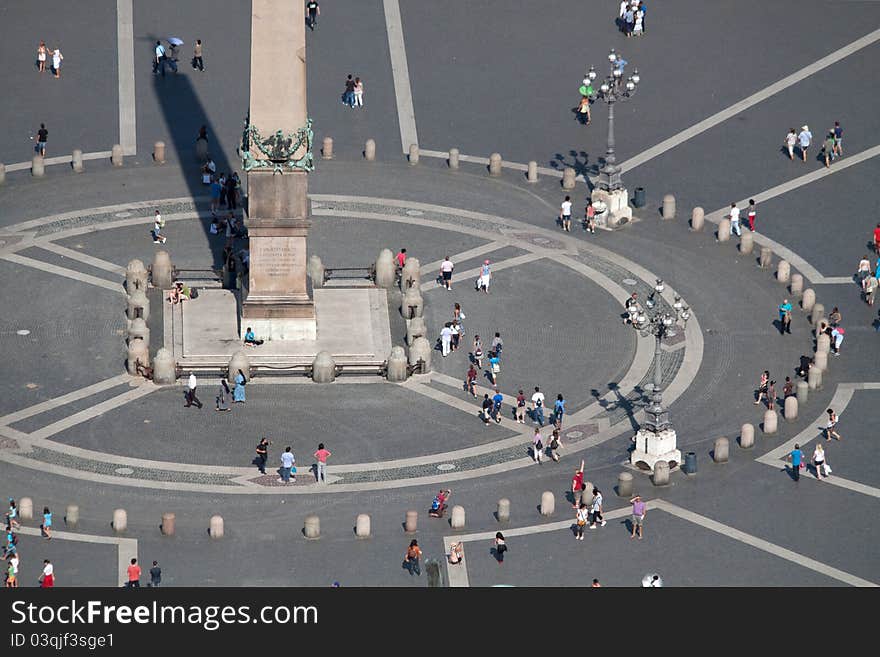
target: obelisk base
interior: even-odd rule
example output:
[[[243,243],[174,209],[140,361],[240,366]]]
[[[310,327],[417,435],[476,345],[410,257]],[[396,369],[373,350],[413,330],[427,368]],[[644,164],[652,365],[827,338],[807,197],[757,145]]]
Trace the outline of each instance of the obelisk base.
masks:
[[[241,334],[242,340],[248,327],[252,329],[257,339],[268,340],[317,340],[317,321],[314,303],[308,302],[291,304],[248,302],[242,303]]]

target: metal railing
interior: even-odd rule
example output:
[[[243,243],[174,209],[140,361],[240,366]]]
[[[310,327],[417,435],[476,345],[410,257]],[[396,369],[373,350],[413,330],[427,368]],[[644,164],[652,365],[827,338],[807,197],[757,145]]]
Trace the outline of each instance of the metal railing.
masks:
[[[323,283],[325,284],[331,280],[368,280],[375,283],[375,264],[368,267],[337,267],[324,269]]]

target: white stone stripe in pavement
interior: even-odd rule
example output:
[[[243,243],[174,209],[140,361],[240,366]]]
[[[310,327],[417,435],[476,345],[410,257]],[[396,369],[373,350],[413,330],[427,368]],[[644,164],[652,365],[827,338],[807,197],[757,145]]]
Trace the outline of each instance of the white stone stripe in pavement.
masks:
[[[64,395],[57,397],[0,417],[0,426],[6,426],[28,418],[68,404],[77,400],[82,399],[133,380],[131,376],[127,374],[120,375],[107,379],[86,387],[78,389]]]
[[[113,545],[117,546],[117,572],[120,585],[128,581],[127,569],[131,558],[138,558],[138,539],[113,537],[88,534],[80,534],[68,531],[53,530],[52,535],[53,540],[65,540],[98,544]],[[41,529],[22,526],[17,532],[24,535],[42,537]],[[63,569],[57,576],[64,587],[65,577]]]
[[[829,168],[823,167],[759,193],[747,197],[736,204],[740,207],[747,207],[751,198],[759,203],[776,197],[870,159],[880,154],[880,144],[851,156],[847,156]],[[757,231],[754,235],[754,240],[757,244],[770,247],[772,251],[780,257],[789,261],[793,267],[799,271],[814,284],[852,284],[852,276],[827,277],[823,275],[812,265],[803,258],[786,247]],[[716,224],[729,213],[729,205],[704,216],[706,220]]]
[[[550,255],[546,252],[532,252],[528,253],[492,263],[491,268],[493,275],[498,272],[510,268],[518,266],[542,259]],[[480,274],[480,268],[474,268],[460,272],[453,272],[453,287],[463,285],[473,286],[473,283]],[[441,288],[443,286],[438,284],[435,278],[431,278],[430,280],[422,282],[420,288],[422,293],[435,289]]]
[[[450,256],[450,260],[454,263],[481,256],[503,248],[509,246],[515,246],[514,241],[493,241]],[[443,261],[438,260],[428,263],[424,263],[420,264],[421,271],[429,272],[438,270]]]
[[[100,287],[123,294],[125,293],[124,289],[121,283],[115,283],[105,279],[81,273],[77,271],[54,265],[14,253],[8,253],[0,255],[1,259],[21,265],[26,266],[82,282]]]
[[[120,276],[125,276],[125,268],[116,264],[94,257],[80,251],[62,246],[50,241],[38,241],[36,245],[41,249],[75,260],[96,268],[111,272]]]
[[[119,143],[122,147],[125,156],[136,155],[136,118],[135,95],[133,16],[133,0],[117,0],[117,38],[118,72]]]
[[[383,0],[387,36],[388,40],[402,147],[403,153],[407,153],[411,144],[418,145],[418,141],[412,96],[400,9],[398,0]]]
[[[658,156],[755,105],[854,53],[880,40],[880,29],[877,29],[830,54],[818,60],[723,110],[684,130],[635,156],[623,162],[620,166],[624,173]]]

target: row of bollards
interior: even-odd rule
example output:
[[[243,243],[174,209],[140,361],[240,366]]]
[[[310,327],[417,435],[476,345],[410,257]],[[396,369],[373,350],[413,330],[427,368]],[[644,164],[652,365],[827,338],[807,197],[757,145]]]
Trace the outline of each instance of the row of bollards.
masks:
[[[40,153],[33,155],[31,162],[30,170],[32,177],[41,177],[45,176],[46,160]],[[74,149],[71,153],[70,164],[72,170],[76,173],[81,173],[85,171],[84,160],[84,155],[82,149]],[[113,166],[119,167],[123,166],[124,160],[124,154],[122,146],[118,144],[114,144],[111,148],[111,155],[110,159]],[[154,144],[154,161],[158,164],[165,164],[165,142],[159,141]],[[7,169],[5,164],[0,163],[0,185],[5,182]]]

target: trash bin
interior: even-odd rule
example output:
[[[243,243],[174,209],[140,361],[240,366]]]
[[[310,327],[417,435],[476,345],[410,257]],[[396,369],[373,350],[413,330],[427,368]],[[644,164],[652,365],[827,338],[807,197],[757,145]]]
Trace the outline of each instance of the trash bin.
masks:
[[[640,208],[646,206],[646,193],[644,187],[636,187],[635,191],[633,203],[634,207]]]
[[[696,452],[686,452],[684,463],[682,469],[686,474],[695,474],[697,471],[697,467]]]

